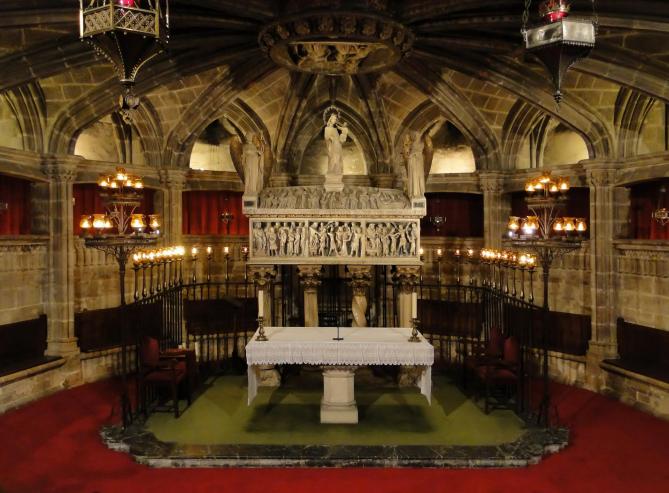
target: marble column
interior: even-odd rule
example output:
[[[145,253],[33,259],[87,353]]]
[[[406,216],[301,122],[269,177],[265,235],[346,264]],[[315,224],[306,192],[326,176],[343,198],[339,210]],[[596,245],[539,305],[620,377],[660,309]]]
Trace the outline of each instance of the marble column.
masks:
[[[318,288],[321,284],[322,268],[320,265],[299,265],[298,269],[304,293],[303,297],[304,301],[304,321],[305,327],[318,327],[319,323],[318,304]]]
[[[351,276],[352,296],[352,327],[367,327],[367,319],[366,319],[368,304],[367,295],[371,280],[371,266],[365,265],[359,265],[355,266],[347,266]]]
[[[605,376],[600,368],[601,360],[617,358],[616,306],[612,301],[617,297],[615,250],[613,242],[619,218],[616,213],[616,192],[615,181],[618,165],[607,163],[590,162],[585,165],[590,191],[590,283],[592,307],[591,312],[591,337],[586,358],[586,386],[598,391],[604,384],[603,380]]]
[[[43,171],[49,180],[49,195],[48,214],[49,230],[48,283],[46,307],[48,325],[47,346],[46,355],[70,357],[79,353],[74,325],[74,270],[75,258],[73,224],[73,182],[76,176],[76,164],[66,159],[47,158],[43,164]]]
[[[183,204],[182,195],[186,182],[186,170],[178,169],[166,169],[160,171],[160,180],[164,187],[162,204],[163,238],[166,245],[175,245],[180,244],[182,235],[182,224]]]
[[[496,172],[483,172],[479,174],[480,182],[480,187],[483,193],[484,219],[484,243],[487,248],[501,248],[502,240],[505,230],[505,226],[508,219],[508,214],[505,214],[506,210],[503,192],[504,177],[502,173]]]
[[[263,316],[265,326],[269,326],[273,323],[272,314],[272,297],[273,293],[272,286],[277,273],[273,265],[248,265],[249,277],[253,280],[259,291],[263,290]]]
[[[420,266],[397,266],[393,274],[393,278],[398,287],[399,293],[397,301],[398,305],[398,323],[400,327],[411,327],[412,309],[412,295],[416,290],[420,280]]]

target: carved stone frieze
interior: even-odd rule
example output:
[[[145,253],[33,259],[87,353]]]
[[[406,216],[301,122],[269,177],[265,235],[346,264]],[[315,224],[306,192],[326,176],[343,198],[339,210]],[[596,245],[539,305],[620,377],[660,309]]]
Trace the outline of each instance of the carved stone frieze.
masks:
[[[306,258],[333,260],[337,263],[346,263],[354,259],[418,259],[420,230],[418,220],[399,220],[385,221],[363,220],[343,220],[330,217],[314,221],[307,219],[298,220],[281,218],[267,220],[251,219],[251,258],[279,261],[292,259],[296,261]]]
[[[259,209],[312,209],[344,210],[395,209],[399,210],[409,208],[410,204],[406,196],[399,190],[356,186],[347,186],[340,192],[329,192],[320,186],[298,186],[294,187],[285,187],[267,188],[260,194]]]

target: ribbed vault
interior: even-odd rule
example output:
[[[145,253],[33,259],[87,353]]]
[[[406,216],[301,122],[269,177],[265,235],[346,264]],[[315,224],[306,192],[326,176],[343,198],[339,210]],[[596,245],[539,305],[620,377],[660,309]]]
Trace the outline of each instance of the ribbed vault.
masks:
[[[147,164],[158,167],[187,167],[193,143],[209,123],[223,114],[247,133],[261,132],[271,147],[279,172],[297,173],[301,154],[316,134],[323,106],[335,101],[343,110],[373,173],[391,172],[402,136],[409,130],[423,131],[446,119],[460,130],[473,149],[478,169],[501,169],[514,167],[525,140],[549,120],[559,122],[583,136],[592,158],[615,160],[634,156],[643,122],[655,102],[669,103],[669,5],[663,0],[610,1],[599,15],[599,37],[591,57],[572,68],[584,76],[571,78],[560,110],[552,102],[550,82],[535,60],[524,54],[519,33],[523,3],[516,0],[413,0],[389,2],[393,19],[410,28],[416,37],[411,55],[397,64],[390,73],[332,77],[302,73],[277,73],[278,68],[259,49],[257,36],[264,25],[295,10],[299,3],[262,0],[173,0],[170,54],[151,62],[141,74],[136,88],[143,101],[134,126],[141,142]],[[119,86],[105,62],[78,40],[77,7],[67,0],[5,0],[0,6],[0,67],[0,92],[17,120],[26,151],[71,154],[77,134],[116,109]],[[415,92],[388,91],[388,82],[400,80]],[[597,89],[615,92],[604,101]],[[77,74],[70,80],[62,74]]]

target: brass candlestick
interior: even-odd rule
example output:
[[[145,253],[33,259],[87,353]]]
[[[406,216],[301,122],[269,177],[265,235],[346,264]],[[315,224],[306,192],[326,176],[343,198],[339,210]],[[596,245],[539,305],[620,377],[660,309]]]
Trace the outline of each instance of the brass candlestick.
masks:
[[[421,340],[419,336],[418,329],[419,321],[416,317],[411,319],[412,327],[412,331],[411,336],[408,340],[408,342],[420,342]]]
[[[258,341],[268,341],[268,339],[264,331],[264,317],[260,316],[257,318],[258,326],[258,334],[255,340]]]

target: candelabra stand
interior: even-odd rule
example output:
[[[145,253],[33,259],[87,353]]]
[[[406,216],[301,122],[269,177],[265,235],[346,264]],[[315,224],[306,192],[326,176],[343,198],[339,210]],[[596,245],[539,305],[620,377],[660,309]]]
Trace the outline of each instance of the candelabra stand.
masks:
[[[211,268],[212,252],[212,248],[207,246],[206,253],[207,266],[206,269],[207,269],[206,276],[206,280],[207,284],[210,284],[211,280]]]
[[[267,336],[265,335],[264,328],[264,317],[260,315],[257,319],[258,325],[258,335],[257,335],[255,340],[258,341],[263,342],[268,340]]]
[[[419,322],[419,318],[412,318],[411,320],[412,328],[412,332],[410,337],[407,342],[420,342],[420,339],[418,331]]]
[[[224,247],[224,252],[225,272],[225,280],[226,286],[229,281],[229,262],[230,254],[229,247],[225,246],[227,247]]]
[[[462,258],[460,250],[456,250],[454,255],[455,257],[455,269],[456,285],[460,286],[461,282],[461,274],[462,262]]]
[[[194,247],[191,252],[191,257],[192,273],[191,282],[194,286],[196,283],[196,270],[197,252],[197,248]]]
[[[441,248],[440,248],[436,250],[437,258],[437,262],[436,260],[437,266],[437,283],[439,287],[441,283],[441,264],[443,260],[443,252]]]
[[[139,235],[138,236],[128,235],[129,236],[106,237],[99,237],[85,238],[85,246],[96,249],[103,252],[108,255],[112,256],[116,259],[119,269],[120,295],[121,305],[125,305],[125,283],[126,267],[128,260],[133,252],[137,249],[155,244],[158,239],[155,237]]]
[[[244,265],[244,285],[245,297],[248,297],[248,263],[249,249],[247,246],[243,246],[245,247],[242,247],[242,254]]]

